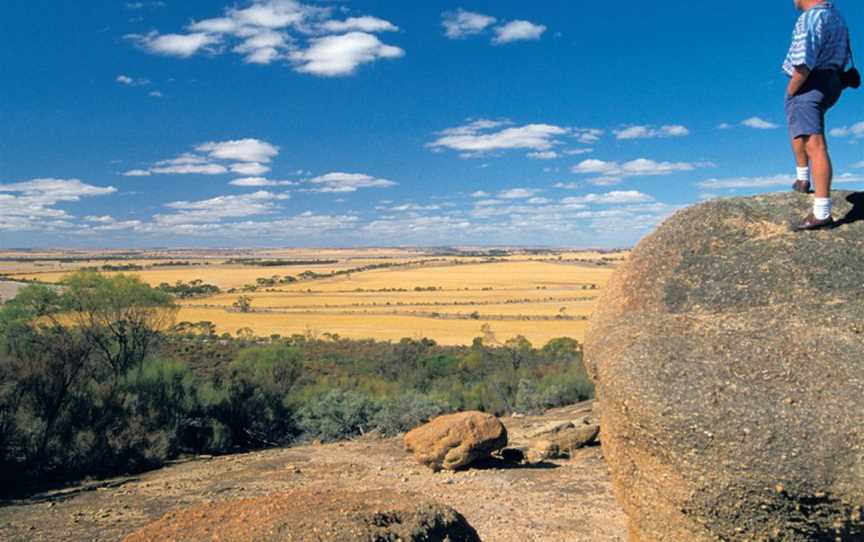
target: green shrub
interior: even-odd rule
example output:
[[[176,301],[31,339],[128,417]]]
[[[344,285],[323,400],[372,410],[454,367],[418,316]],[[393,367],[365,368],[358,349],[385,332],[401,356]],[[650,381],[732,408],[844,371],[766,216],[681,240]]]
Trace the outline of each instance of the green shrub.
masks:
[[[440,401],[416,392],[409,392],[397,397],[381,402],[379,409],[372,419],[372,424],[386,435],[391,436],[410,430],[449,410],[447,405]]]
[[[301,427],[309,438],[316,438],[327,441],[349,438],[364,433],[374,426],[372,421],[379,408],[374,401],[364,394],[352,391],[332,390],[316,398],[309,400],[300,409],[298,413]]]

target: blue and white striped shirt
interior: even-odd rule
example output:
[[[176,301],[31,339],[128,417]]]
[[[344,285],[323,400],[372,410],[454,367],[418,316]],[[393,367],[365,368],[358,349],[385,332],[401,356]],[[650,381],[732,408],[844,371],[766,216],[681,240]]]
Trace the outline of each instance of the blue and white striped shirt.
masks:
[[[794,29],[792,43],[783,65],[783,71],[789,76],[793,75],[795,66],[805,66],[811,70],[820,69],[844,69],[849,61],[849,38],[847,25],[839,11],[834,7],[832,2],[824,2],[814,6],[803,13],[799,18]]]

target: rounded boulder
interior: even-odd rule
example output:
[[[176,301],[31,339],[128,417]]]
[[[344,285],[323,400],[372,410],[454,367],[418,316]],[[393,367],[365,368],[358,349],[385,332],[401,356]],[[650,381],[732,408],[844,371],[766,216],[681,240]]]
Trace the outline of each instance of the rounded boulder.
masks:
[[[783,194],[714,200],[679,211],[638,244],[627,261],[614,273],[591,320],[585,347],[587,367],[596,384],[601,418],[603,451],[612,474],[617,497],[630,517],[631,541],[666,541],[775,540],[779,541],[864,540],[864,284],[864,194],[834,192],[834,211],[839,224],[832,230],[792,233],[789,224],[806,216],[812,200],[805,195]]]

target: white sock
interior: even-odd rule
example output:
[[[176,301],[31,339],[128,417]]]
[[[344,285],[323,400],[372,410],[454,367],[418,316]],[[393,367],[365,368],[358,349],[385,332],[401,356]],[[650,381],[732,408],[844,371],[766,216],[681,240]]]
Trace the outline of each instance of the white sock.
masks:
[[[813,213],[816,219],[820,220],[824,220],[831,216],[832,210],[832,200],[829,198],[818,198],[818,197],[814,199]]]
[[[810,182],[810,167],[797,167],[797,181],[803,181]]]

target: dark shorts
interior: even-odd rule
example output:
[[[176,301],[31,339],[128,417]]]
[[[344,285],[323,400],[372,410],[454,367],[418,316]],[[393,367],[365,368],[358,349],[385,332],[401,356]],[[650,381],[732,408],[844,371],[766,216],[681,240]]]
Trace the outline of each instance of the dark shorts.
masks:
[[[838,72],[834,70],[813,70],[800,90],[792,97],[787,96],[785,102],[785,108],[790,138],[794,139],[802,136],[818,134],[824,134],[825,128],[825,114],[838,100],[842,92],[842,86]]]

